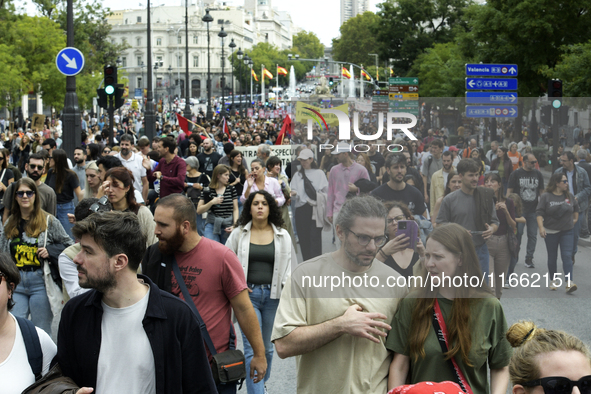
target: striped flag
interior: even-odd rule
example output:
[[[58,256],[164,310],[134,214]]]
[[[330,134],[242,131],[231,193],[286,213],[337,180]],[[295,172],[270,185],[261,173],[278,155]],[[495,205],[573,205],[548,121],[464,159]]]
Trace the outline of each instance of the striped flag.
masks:
[[[280,75],[287,75],[288,73],[288,71],[284,68],[280,66],[277,66],[277,74]]]
[[[361,71],[361,75],[365,77],[367,80],[371,80],[371,77],[365,72],[366,71],[362,69]]]
[[[265,68],[263,70],[264,76],[265,76],[270,79],[273,79],[273,75],[270,71]]]
[[[258,79],[258,77],[254,69],[251,69],[251,73],[256,82],[260,81]]]
[[[342,75],[347,78],[350,79],[351,79],[351,75],[349,71],[344,67],[342,67]]]
[[[390,76],[394,76],[394,72],[392,68],[390,68]]]

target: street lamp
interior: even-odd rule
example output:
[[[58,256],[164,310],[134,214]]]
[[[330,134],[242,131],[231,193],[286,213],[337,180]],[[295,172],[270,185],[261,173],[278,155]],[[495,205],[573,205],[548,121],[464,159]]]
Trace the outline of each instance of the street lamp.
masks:
[[[243,61],[245,66],[248,66],[250,62],[250,57],[246,54],[245,53]],[[246,100],[247,93],[246,95],[246,89],[244,89],[244,94]],[[249,106],[247,103],[246,108],[250,107]],[[246,73],[246,69],[245,67],[245,71]]]
[[[155,90],[154,94],[154,98],[157,104],[158,101],[158,95],[157,97],[158,89],[158,84],[157,71],[159,68],[159,62],[156,62],[156,63],[153,68],[154,72],[154,76],[156,80]]]
[[[249,67],[251,71],[250,74],[250,107],[251,105],[254,109],[253,96],[253,80],[252,71],[254,63],[252,59],[249,59]]]
[[[207,83],[207,106],[206,119],[211,120],[213,115],[211,107],[211,82],[210,59],[210,42],[209,27],[209,23],[213,21],[213,17],[209,13],[209,9],[207,9],[206,14],[202,17],[202,21],[206,23],[207,29],[207,56],[208,60]]]
[[[222,73],[221,83],[222,93],[222,112],[221,110],[222,115],[225,115],[226,111],[225,102],[225,79],[224,68],[225,64],[224,51],[224,38],[227,37],[227,33],[224,31],[224,27],[222,25],[221,30],[218,34],[218,35],[221,39],[222,55],[221,59]]]
[[[240,46],[239,49],[237,53],[237,57],[239,61],[239,74],[240,86],[239,93],[240,91],[239,97],[241,97],[242,93],[242,67],[242,61],[244,53],[242,52]],[[242,112],[242,98],[240,98],[239,111],[240,112]]]
[[[234,105],[234,98],[235,94],[234,87],[233,65],[233,63],[231,68],[232,82],[232,96],[231,113],[234,113],[235,110]],[[232,37],[230,45],[228,46],[231,48],[232,52],[232,56],[231,57],[233,62],[234,57],[233,56],[234,49],[236,46],[235,42],[234,44],[234,40]]]
[[[171,95],[172,97],[172,72],[173,70],[171,65],[170,64],[168,68],[169,74],[169,110],[173,109],[172,108]]]
[[[183,115],[187,119],[191,119],[192,115],[190,105],[190,96],[189,63],[188,37],[188,1],[185,1],[185,63],[185,107]],[[191,123],[187,123],[188,131],[191,131]]]

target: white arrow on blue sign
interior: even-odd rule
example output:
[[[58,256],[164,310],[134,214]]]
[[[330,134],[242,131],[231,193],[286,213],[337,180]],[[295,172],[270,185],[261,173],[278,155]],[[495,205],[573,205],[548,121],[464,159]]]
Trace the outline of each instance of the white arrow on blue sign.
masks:
[[[517,90],[517,79],[513,78],[475,78],[467,77],[466,80],[466,89],[469,90]]]
[[[66,47],[60,51],[57,55],[56,60],[56,65],[59,71],[63,74],[67,76],[73,76],[81,72],[84,66],[84,56],[81,51],[76,48],[72,47]]]
[[[466,64],[465,67],[467,76],[513,76],[513,77],[518,75],[518,66],[514,64]]]
[[[517,93],[490,92],[466,92],[466,103],[471,104],[515,104],[518,99]]]
[[[466,106],[466,117],[479,118],[493,117],[496,118],[512,118],[517,117],[517,106]]]

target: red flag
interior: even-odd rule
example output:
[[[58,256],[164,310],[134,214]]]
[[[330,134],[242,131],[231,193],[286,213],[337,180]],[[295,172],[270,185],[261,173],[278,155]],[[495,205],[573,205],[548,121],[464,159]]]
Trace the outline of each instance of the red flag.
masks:
[[[223,124],[222,128],[224,133],[230,138],[231,137],[229,128],[227,124],[226,119],[227,118],[223,117]]]
[[[282,128],[276,140],[275,145],[282,145],[284,139],[286,135],[290,140],[291,138],[293,125],[291,119],[289,115],[286,115],[285,119],[284,119]]]
[[[180,128],[185,132],[188,137],[189,135],[190,137],[191,133],[189,130],[188,123],[188,119],[184,118],[184,117],[177,113],[176,114],[177,118]]]

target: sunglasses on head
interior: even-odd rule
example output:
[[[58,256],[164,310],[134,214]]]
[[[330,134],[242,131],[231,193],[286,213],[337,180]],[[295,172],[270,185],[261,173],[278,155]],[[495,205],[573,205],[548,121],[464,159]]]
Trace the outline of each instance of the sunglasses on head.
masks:
[[[545,394],[571,394],[574,386],[578,387],[581,394],[591,394],[591,375],[581,377],[578,381],[573,381],[565,377],[547,377],[528,382],[522,384],[522,386],[529,387],[542,386]]]
[[[18,191],[15,193],[17,197],[22,198],[26,195],[27,198],[29,198],[35,195],[35,191],[30,190],[28,191]]]
[[[98,211],[101,205],[105,206],[107,203],[108,199],[106,195],[104,196],[102,196],[97,202],[92,204],[89,208],[89,211],[95,213]]]

